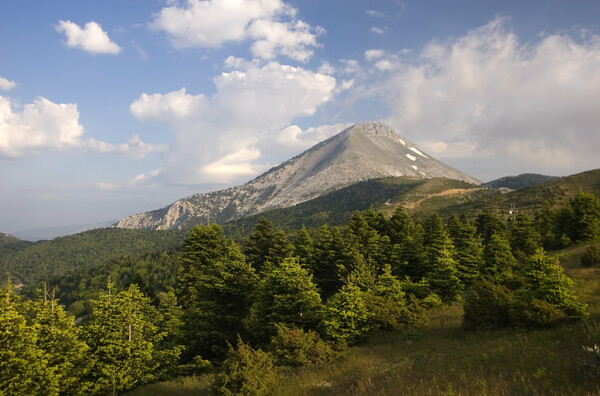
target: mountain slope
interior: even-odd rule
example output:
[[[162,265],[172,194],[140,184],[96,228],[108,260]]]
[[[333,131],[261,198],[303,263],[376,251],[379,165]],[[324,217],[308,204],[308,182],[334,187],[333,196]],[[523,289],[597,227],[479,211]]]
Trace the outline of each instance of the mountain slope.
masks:
[[[285,208],[304,202],[362,181],[381,178],[406,176],[420,178],[443,177],[480,185],[479,181],[436,160],[421,151],[411,142],[398,136],[389,126],[381,123],[363,123],[351,127],[274,168],[243,185],[219,191],[196,195],[180,200],[165,208],[128,217],[118,222],[116,226],[120,228],[151,229],[180,229],[195,223],[224,223],[231,220],[277,208]]]
[[[513,190],[519,190],[525,188],[530,187],[550,181],[558,179],[558,177],[539,174],[526,173],[516,176],[508,176],[504,177],[481,184],[485,187],[495,188],[498,189],[503,188],[507,188]]]

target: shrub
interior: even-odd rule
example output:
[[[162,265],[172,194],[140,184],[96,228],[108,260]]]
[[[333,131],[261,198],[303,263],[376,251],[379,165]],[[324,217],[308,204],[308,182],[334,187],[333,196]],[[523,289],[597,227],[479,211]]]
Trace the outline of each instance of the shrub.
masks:
[[[510,321],[509,310],[512,298],[512,292],[504,286],[492,281],[488,279],[480,279],[473,284],[467,293],[465,300],[464,308],[463,327],[468,330],[500,328],[510,325]]]
[[[238,335],[238,345],[235,350],[230,344],[229,349],[221,371],[216,377],[213,387],[214,392],[218,395],[250,395],[254,396],[263,395],[268,395],[276,380],[276,374],[274,370],[272,357],[267,353],[259,349],[255,350],[243,342]]]
[[[519,296],[514,301],[510,309],[510,316],[512,323],[519,327],[538,328],[543,328],[554,327],[559,324],[568,320],[569,316],[546,301],[534,298],[530,298]]]
[[[600,266],[600,250],[597,245],[592,245],[586,250],[581,258],[581,265],[585,267],[595,267]]]
[[[290,328],[280,323],[275,325],[277,333],[271,340],[270,348],[276,360],[276,364],[296,367],[310,364],[326,362],[331,360],[335,357],[336,353],[328,343],[320,339],[318,334],[313,331],[305,331],[301,329]]]

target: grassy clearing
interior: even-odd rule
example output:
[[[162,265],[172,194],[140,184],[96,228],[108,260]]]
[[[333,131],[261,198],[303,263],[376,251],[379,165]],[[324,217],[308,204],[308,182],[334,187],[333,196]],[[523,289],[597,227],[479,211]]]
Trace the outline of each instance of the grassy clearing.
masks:
[[[600,378],[589,378],[579,368],[580,361],[592,359],[580,346],[600,343],[600,270],[593,268],[581,268],[578,261],[588,245],[583,245],[564,250],[560,256],[567,273],[575,280],[576,293],[589,305],[590,317],[587,323],[574,324],[556,329],[529,331],[511,329],[481,332],[466,332],[461,329],[462,307],[457,305],[431,312],[429,324],[413,335],[397,332],[374,334],[367,344],[349,349],[342,357],[331,363],[294,369],[283,369],[278,386],[272,391],[276,395],[530,395],[600,395]],[[135,391],[132,395],[200,395],[209,394],[211,375],[197,378],[187,378],[148,386]]]

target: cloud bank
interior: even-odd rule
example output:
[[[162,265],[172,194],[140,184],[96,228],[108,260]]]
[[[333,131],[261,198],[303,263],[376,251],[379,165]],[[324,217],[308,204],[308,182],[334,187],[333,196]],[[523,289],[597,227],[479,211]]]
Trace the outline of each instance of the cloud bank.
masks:
[[[200,94],[189,94],[185,88],[164,94],[142,94],[130,107],[131,113],[140,121],[165,123],[176,138],[166,153],[162,176],[171,182],[186,184],[213,183],[230,183],[246,181],[248,176],[254,175],[270,166],[269,159],[274,154],[282,155],[277,150],[289,150],[291,146],[298,147],[300,133],[293,137],[281,138],[280,143],[276,144],[280,131],[289,125],[296,117],[313,115],[319,106],[327,102],[333,97],[337,81],[331,76],[273,62],[263,65],[238,59],[230,58],[225,65],[236,66],[234,70],[222,73],[213,79],[217,90],[210,98]]]
[[[58,104],[40,96],[31,103],[25,105],[21,111],[14,111],[11,101],[7,98],[0,96],[0,157],[15,158],[30,154],[38,154],[47,150],[63,150],[72,148],[85,149],[101,153],[114,153],[137,159],[142,158],[149,154],[166,150],[166,145],[152,145],[142,142],[138,135],[134,135],[125,143],[117,145],[100,141],[92,138],[86,140],[82,139],[84,128],[79,122],[79,112],[76,104]]]
[[[597,149],[600,145],[598,98],[600,90],[600,37],[585,35],[576,40],[566,35],[549,35],[536,42],[520,43],[517,36],[507,28],[508,19],[498,18],[486,25],[472,31],[462,37],[442,42],[431,42],[421,51],[416,61],[396,63],[396,70],[375,89],[390,107],[392,115],[388,120],[398,131],[422,142],[425,149],[438,158],[475,158],[490,155],[488,163],[519,163],[537,168],[554,169],[558,172],[564,169],[590,169],[598,166]],[[377,51],[364,54],[369,59],[384,60]]]

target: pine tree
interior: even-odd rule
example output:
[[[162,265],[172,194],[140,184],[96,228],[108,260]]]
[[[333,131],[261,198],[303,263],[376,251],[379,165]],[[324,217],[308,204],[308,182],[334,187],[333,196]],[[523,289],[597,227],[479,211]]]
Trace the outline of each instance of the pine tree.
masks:
[[[403,206],[398,206],[390,218],[388,224],[388,235],[392,244],[401,244],[407,236],[414,234],[414,224],[410,216],[408,215]]]
[[[158,351],[156,347],[166,335],[160,332],[156,324],[161,322],[161,315],[150,303],[149,298],[142,294],[136,284],[113,296],[110,283],[108,292],[101,294],[98,300],[92,301],[92,315],[83,332],[84,338],[90,348],[92,367],[87,377],[90,387],[91,393],[115,394],[155,380],[159,377],[161,366],[169,367],[172,360],[177,359],[182,348]]]
[[[304,266],[309,267],[314,250],[313,242],[311,237],[307,229],[303,226],[301,230],[299,231],[294,244],[294,254],[299,260],[300,264]]]
[[[363,339],[372,328],[372,314],[370,313],[364,300],[364,294],[359,287],[352,284],[346,284],[335,294],[327,301],[323,321],[323,327],[326,335],[334,341],[343,345],[352,345]]]
[[[280,230],[273,234],[271,247],[269,248],[267,256],[265,260],[273,264],[279,264],[286,258],[292,257],[294,252],[294,246],[288,241],[287,236],[284,231]]]
[[[535,253],[539,246],[541,239],[530,218],[525,213],[519,213],[515,218],[510,231],[511,235],[511,247],[515,256],[529,256]]]
[[[461,297],[460,296],[464,288],[464,286],[458,277],[458,272],[456,268],[456,261],[453,259],[450,251],[445,252],[443,252],[437,257],[436,262],[431,264],[432,268],[427,277],[429,283],[432,291],[436,294],[446,303],[460,301]]]
[[[565,275],[563,269],[558,262],[558,258],[547,255],[543,249],[539,248],[534,255],[529,257],[522,271],[525,282],[524,286],[515,294],[515,302],[511,310],[511,316],[515,324],[536,327],[542,327],[554,325],[565,319],[582,319],[587,315],[585,304],[580,303],[573,290],[573,281]]]
[[[449,222],[448,227],[449,233],[455,247],[455,252],[457,275],[463,284],[467,286],[473,283],[480,275],[480,269],[483,263],[483,250],[481,237],[477,234],[475,226],[468,222],[459,220],[455,215]]]
[[[210,359],[222,359],[227,351],[227,342],[233,342],[239,333],[244,333],[243,319],[248,315],[251,304],[251,296],[256,286],[257,279],[254,269],[245,259],[238,246],[229,242],[218,225],[195,227],[186,241],[182,255],[184,266],[180,286],[180,299],[183,310],[184,336],[187,346],[184,357],[189,360],[198,355]],[[210,255],[203,254],[210,251]]]
[[[492,213],[487,211],[483,213],[480,213],[477,217],[475,223],[477,229],[477,233],[482,237],[483,244],[487,245],[493,234],[498,234],[505,239],[509,239],[509,233],[507,228],[503,221],[499,217]]]
[[[47,355],[48,366],[52,368],[60,391],[67,394],[74,394],[87,391],[86,384],[80,380],[89,371],[88,354],[89,347],[80,339],[80,328],[75,326],[75,318],[65,312],[63,308],[54,297],[54,291],[50,295],[44,289],[44,297],[34,301],[30,301],[25,304],[25,308],[31,316],[32,325],[36,333],[36,347]]]
[[[322,304],[320,296],[308,270],[300,265],[296,258],[286,258],[279,264],[274,264],[266,271],[257,291],[255,303],[253,307],[254,320],[252,326],[255,334],[261,341],[266,342],[275,334],[275,323],[281,323],[287,326],[301,328],[314,329],[320,320],[322,313]]]
[[[264,264],[267,260],[269,254],[269,250],[273,247],[274,227],[273,223],[262,216],[261,218],[254,228],[253,231],[248,238],[244,239],[242,244],[243,248],[243,252],[246,257],[246,260],[250,263],[257,273],[260,273]]]
[[[35,326],[28,326],[23,314],[19,311],[22,307],[20,300],[14,293],[13,285],[10,281],[0,292],[0,394],[13,395],[58,395],[60,387],[58,377],[56,373],[56,368],[49,365],[49,355],[37,346],[38,330]]]
[[[481,270],[481,274],[492,279],[502,284],[513,277],[513,269],[515,265],[515,260],[512,254],[509,242],[499,234],[493,234],[490,239],[484,250],[484,263]]]
[[[314,245],[314,250],[311,258],[309,267],[314,277],[314,281],[320,290],[322,298],[325,300],[339,289],[343,283],[342,278],[346,273],[345,261],[343,257],[345,250],[344,242],[338,228],[333,228],[334,235],[326,224],[319,229],[318,238]]]

